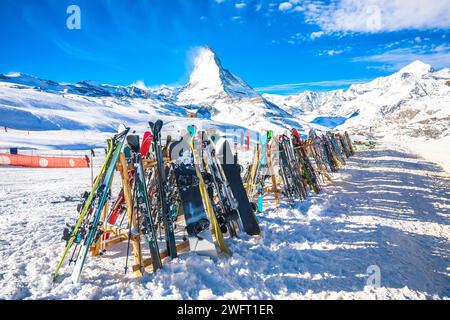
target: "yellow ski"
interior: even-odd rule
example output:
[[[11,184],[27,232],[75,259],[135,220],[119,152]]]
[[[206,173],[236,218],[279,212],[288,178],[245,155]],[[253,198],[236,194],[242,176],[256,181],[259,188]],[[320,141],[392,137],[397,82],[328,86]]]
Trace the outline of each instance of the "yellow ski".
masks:
[[[193,155],[194,159],[194,163],[196,171],[197,176],[199,180],[199,187],[208,217],[212,225],[213,233],[215,237],[221,251],[222,252],[230,256],[232,253],[225,242],[224,238],[217,221],[211,201],[209,197],[205,182],[204,181],[198,163],[198,158],[195,151],[194,144],[194,139],[196,130],[195,126],[189,126],[188,130],[191,136],[189,142]]]

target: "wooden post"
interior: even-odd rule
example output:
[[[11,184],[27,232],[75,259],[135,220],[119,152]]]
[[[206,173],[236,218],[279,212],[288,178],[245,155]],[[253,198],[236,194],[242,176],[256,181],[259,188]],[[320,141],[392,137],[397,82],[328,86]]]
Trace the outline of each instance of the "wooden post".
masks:
[[[253,163],[251,167],[247,182],[246,183],[246,189],[248,196],[252,202],[253,199],[254,190],[255,186],[255,182],[254,179],[255,179],[260,159],[260,147],[259,143],[256,147]]]
[[[151,268],[152,270],[152,259],[150,258],[146,258],[140,265],[136,265],[132,266],[132,270],[135,272],[139,271],[139,266],[141,266],[142,270],[148,269]],[[176,245],[176,249],[178,253],[186,251],[189,251],[189,241],[184,241]],[[168,256],[168,252],[169,251],[165,250],[160,253],[160,256],[162,260],[167,258]]]
[[[276,178],[275,171],[273,166],[272,155],[271,148],[272,150],[272,144],[270,144],[266,150],[267,151],[266,156],[268,168],[268,171],[270,174],[272,182],[272,187],[271,191],[274,195],[276,206],[279,206],[279,195]]]
[[[105,239],[104,240],[104,235],[106,234],[102,234],[94,245],[90,247],[90,252],[91,256],[97,256],[102,250],[102,244]],[[100,221],[104,221],[106,225],[106,218],[109,211],[109,202],[106,202],[104,206],[100,217]],[[109,187],[112,185],[114,176],[114,174],[111,178],[111,182]]]
[[[131,223],[131,228],[139,232],[138,228],[135,214],[134,205],[132,201],[131,183],[128,171],[126,160],[124,153],[121,153],[119,158],[120,164],[120,174],[122,179],[122,183],[128,219]],[[133,248],[134,258],[136,265],[142,266],[142,260],[140,244],[140,237],[136,237],[131,240]],[[144,268],[143,267],[133,270],[137,275],[142,276],[144,272]]]

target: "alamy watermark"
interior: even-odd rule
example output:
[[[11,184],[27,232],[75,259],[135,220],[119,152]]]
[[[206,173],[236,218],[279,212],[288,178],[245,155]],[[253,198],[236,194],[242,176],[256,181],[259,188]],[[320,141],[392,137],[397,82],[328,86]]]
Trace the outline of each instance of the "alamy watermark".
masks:
[[[66,21],[66,25],[69,30],[72,30],[77,29],[77,30],[81,29],[81,11],[79,6],[77,5],[71,5],[67,7],[66,13],[69,14],[69,15]]]
[[[366,281],[366,286],[377,288],[379,288],[381,285],[381,271],[379,266],[377,265],[371,265],[367,267],[366,273],[369,275]]]

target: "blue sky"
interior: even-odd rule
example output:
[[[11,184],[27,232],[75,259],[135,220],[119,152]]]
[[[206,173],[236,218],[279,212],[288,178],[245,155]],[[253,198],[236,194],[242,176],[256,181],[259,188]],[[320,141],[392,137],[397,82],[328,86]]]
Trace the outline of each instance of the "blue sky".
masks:
[[[188,79],[193,54],[198,46],[208,45],[214,49],[225,67],[261,91],[276,93],[296,93],[306,89],[323,90],[343,87],[390,73],[417,59],[430,63],[434,68],[450,67],[450,0],[380,0],[362,1],[358,0],[326,1],[296,0],[284,1],[238,0],[151,0],[145,1],[103,0],[87,1],[65,0],[1,0],[0,5],[0,73],[21,72],[56,81],[71,82],[86,80],[121,85],[142,81],[148,86],[184,84]],[[66,25],[68,5],[78,5],[81,11],[81,30],[69,30]]]

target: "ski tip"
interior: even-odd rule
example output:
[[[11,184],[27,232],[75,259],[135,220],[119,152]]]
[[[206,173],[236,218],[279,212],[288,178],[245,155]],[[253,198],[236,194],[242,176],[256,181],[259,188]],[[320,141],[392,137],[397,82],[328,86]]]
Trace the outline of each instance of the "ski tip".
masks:
[[[196,126],[194,125],[189,125],[187,128],[188,133],[191,135],[192,138],[195,134],[197,130]]]
[[[139,136],[137,135],[128,135],[127,138],[127,142],[131,150],[135,152],[139,152],[140,147],[139,142]]]
[[[127,130],[127,128],[124,124],[121,124],[118,126],[117,133],[119,133],[119,134]]]
[[[163,126],[163,121],[159,119],[154,123],[153,129],[154,133],[154,135],[159,135]]]
[[[52,273],[51,276],[52,282],[56,282],[57,278],[58,278],[59,274],[55,273]]]

